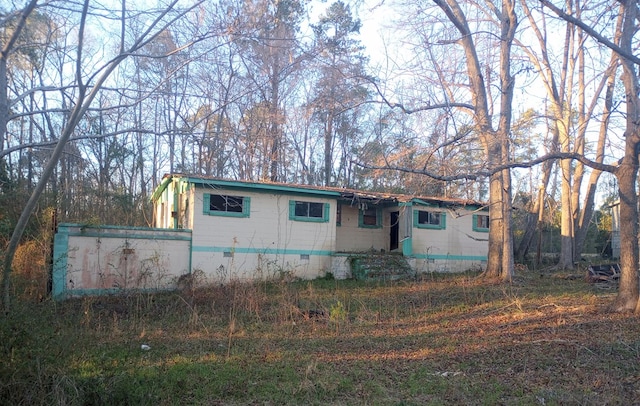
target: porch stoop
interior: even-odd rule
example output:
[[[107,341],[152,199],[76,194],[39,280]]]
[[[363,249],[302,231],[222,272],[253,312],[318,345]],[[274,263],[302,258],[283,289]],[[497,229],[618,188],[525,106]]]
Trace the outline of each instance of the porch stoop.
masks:
[[[415,277],[416,273],[412,268],[405,257],[400,253],[360,252],[355,253],[340,253],[334,254],[332,261],[332,271],[336,279],[342,279],[353,278],[359,280],[375,279],[390,280],[406,279]]]

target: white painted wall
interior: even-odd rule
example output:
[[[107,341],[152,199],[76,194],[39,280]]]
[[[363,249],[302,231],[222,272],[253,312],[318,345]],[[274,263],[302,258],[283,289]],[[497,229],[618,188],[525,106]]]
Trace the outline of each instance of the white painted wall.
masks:
[[[464,209],[452,210],[418,207],[417,210],[438,211],[446,213],[446,229],[428,229],[413,227],[413,253],[417,258],[415,266],[418,272],[459,272],[474,268],[484,268],[488,249],[488,232],[473,231],[473,211]],[[431,259],[424,259],[425,256]]]
[[[337,226],[336,245],[339,252],[360,252],[372,250],[378,251],[382,250],[389,251],[389,246],[390,233],[389,214],[387,209],[382,211],[382,228],[363,228],[359,227],[359,207],[342,204],[341,226]]]
[[[95,227],[61,224],[55,237],[54,248],[53,290],[55,296],[83,295],[96,293],[115,292],[124,289],[164,289],[173,287],[180,276],[189,272],[189,256],[190,232],[184,231],[117,227],[111,226]]]
[[[289,194],[277,194],[197,187],[193,201],[194,224],[193,229],[193,252],[192,263],[193,269],[202,270],[209,279],[216,280],[267,278],[278,276],[284,273],[303,278],[313,278],[324,275],[331,265],[330,255],[335,249],[335,222],[336,204],[335,200]],[[250,197],[250,217],[229,217],[203,214],[203,197],[205,193]],[[329,222],[316,222],[294,221],[289,219],[289,200],[298,200],[330,204]]]

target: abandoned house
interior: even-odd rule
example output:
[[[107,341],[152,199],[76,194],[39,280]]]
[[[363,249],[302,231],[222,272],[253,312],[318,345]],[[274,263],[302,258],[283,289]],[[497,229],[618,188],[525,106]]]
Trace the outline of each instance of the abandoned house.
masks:
[[[152,197],[154,205],[154,228],[141,228],[60,224],[54,242],[53,297],[116,292],[122,289],[164,289],[174,287],[180,276],[197,273],[211,282],[262,279],[285,276],[309,279],[326,276],[329,272],[336,278],[385,276],[392,277],[402,268],[414,274],[429,272],[457,272],[485,267],[487,257],[489,218],[487,209],[479,202],[458,199],[410,196],[336,188],[262,182],[239,181],[174,174],[165,175]],[[376,258],[377,265],[366,265],[370,258]]]

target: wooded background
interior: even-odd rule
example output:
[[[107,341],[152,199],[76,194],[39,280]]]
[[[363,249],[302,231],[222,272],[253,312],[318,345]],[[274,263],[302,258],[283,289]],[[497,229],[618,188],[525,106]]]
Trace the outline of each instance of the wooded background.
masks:
[[[563,2],[556,10],[551,2],[514,1],[476,2],[436,0],[432,2],[390,1],[318,2],[301,0],[191,1],[151,2],[143,7],[122,2],[58,1],[0,6],[0,206],[0,237],[5,247],[39,181],[44,183],[26,230],[27,240],[43,240],[54,212],[57,221],[140,226],[151,225],[150,196],[164,173],[181,173],[224,178],[338,186],[429,196],[446,196],[482,200],[502,208],[491,220],[504,221],[517,260],[537,252],[557,252],[561,267],[572,268],[583,252],[606,253],[610,229],[609,204],[618,198],[616,166],[627,152],[630,93],[625,89],[622,58],[629,59],[636,78],[633,54],[622,54],[626,37],[632,50],[636,28],[624,29],[626,12],[637,9],[635,2]],[[363,24],[377,24],[380,40],[359,35]],[[492,180],[500,181],[501,189],[490,189]],[[57,159],[54,152],[56,144],[63,148]]]

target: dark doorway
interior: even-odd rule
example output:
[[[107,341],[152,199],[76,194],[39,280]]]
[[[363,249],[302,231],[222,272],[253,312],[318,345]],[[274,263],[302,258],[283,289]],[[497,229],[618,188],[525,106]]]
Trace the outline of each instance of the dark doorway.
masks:
[[[399,211],[395,211],[390,213],[390,252],[399,248]]]

